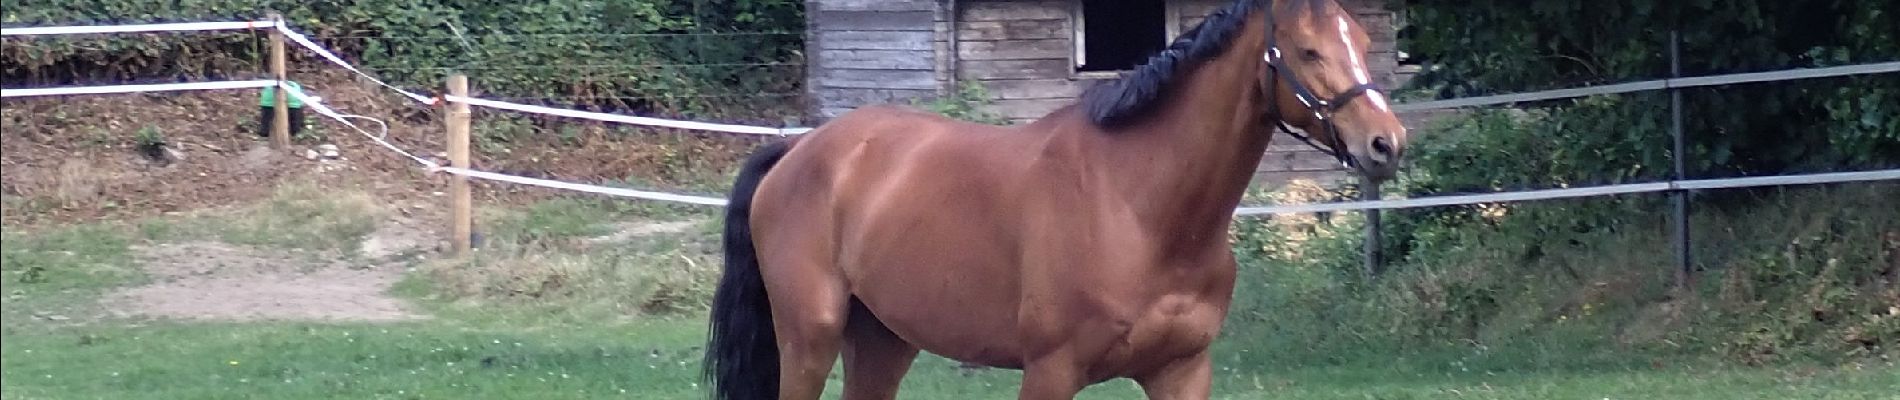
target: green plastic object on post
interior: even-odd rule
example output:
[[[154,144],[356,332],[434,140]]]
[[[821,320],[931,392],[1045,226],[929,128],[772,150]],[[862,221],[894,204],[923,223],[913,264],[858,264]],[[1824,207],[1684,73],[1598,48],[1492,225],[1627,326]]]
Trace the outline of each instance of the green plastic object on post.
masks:
[[[262,89],[259,103],[260,107],[275,107],[276,86],[267,86]],[[303,108],[303,102],[298,98],[293,96],[288,99],[287,103],[290,108]],[[284,84],[301,92],[301,85],[293,81],[285,81]]]

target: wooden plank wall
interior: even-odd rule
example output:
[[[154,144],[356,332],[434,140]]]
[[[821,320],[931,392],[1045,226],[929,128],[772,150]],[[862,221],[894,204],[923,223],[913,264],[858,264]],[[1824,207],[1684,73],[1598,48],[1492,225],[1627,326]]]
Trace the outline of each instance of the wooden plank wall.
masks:
[[[815,115],[822,119],[828,119],[862,105],[884,103],[905,103],[913,99],[935,97],[948,74],[944,70],[945,36],[938,34],[948,19],[936,0],[808,0],[807,5],[807,97],[814,101]]]
[[[952,79],[979,83],[988,89],[994,103],[988,110],[1018,123],[1031,121],[1072,102],[1086,89],[1101,79],[1073,74],[1073,11],[1078,0],[958,0],[956,15],[950,15],[942,0],[808,0],[808,90],[822,120],[859,106],[880,103],[900,103],[950,92]],[[1260,164],[1261,183],[1276,184],[1292,179],[1335,180],[1347,177],[1336,161],[1291,137],[1280,134]],[[1407,75],[1398,73],[1391,14],[1382,7],[1383,0],[1344,0],[1376,43],[1370,51],[1372,73],[1387,87],[1397,87]],[[1170,15],[1180,18],[1170,32],[1184,31],[1230,0],[1169,0]],[[953,29],[957,42],[954,47],[948,42]]]
[[[1031,121],[1074,101],[1094,80],[1072,79],[1073,25],[1071,14],[1076,0],[959,0],[960,18],[956,22],[958,44],[956,76],[958,80],[980,83],[988,90],[994,103],[988,110],[1014,122]]]

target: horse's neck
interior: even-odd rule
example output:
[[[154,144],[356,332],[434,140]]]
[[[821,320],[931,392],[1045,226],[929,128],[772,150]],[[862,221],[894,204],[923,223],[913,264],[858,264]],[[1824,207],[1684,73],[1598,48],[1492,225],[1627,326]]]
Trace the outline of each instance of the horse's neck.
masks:
[[[1135,136],[1112,141],[1106,162],[1127,164],[1117,166],[1127,175],[1114,184],[1128,196],[1143,225],[1174,236],[1172,246],[1185,250],[1208,243],[1223,242],[1226,228],[1265,151],[1271,131],[1262,123],[1257,74],[1260,49],[1258,27],[1254,27],[1221,56],[1207,61],[1192,71],[1162,110]]]

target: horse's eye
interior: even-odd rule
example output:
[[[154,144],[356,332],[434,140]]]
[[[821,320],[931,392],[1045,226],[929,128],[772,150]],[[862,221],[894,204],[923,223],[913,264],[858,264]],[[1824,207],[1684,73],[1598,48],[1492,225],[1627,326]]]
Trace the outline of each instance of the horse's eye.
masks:
[[[1315,49],[1303,49],[1302,53],[1302,57],[1307,61],[1318,61],[1322,59],[1321,53]]]

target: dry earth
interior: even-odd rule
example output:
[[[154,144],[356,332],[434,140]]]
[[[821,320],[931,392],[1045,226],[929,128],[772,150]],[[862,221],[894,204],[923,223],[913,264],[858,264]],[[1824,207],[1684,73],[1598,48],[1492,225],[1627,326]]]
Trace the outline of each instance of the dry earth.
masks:
[[[120,316],[152,317],[197,320],[228,320],[400,321],[427,318],[387,292],[405,273],[409,261],[426,254],[433,245],[435,235],[417,227],[414,221],[392,221],[364,240],[361,262],[335,254],[265,249],[214,242],[195,242],[135,247],[136,258],[153,282],[107,296],[106,305]]]
[[[364,240],[360,257],[346,257],[336,254],[268,249],[204,241],[134,247],[136,259],[153,280],[148,284],[119,291],[106,297],[105,307],[117,316],[212,321],[344,321],[389,322],[425,319],[430,317],[388,292],[410,269],[411,263],[433,256],[439,235],[412,218],[397,217]],[[696,225],[695,221],[651,222],[620,225],[617,232],[589,240],[600,242],[624,241],[644,236],[688,231]]]

